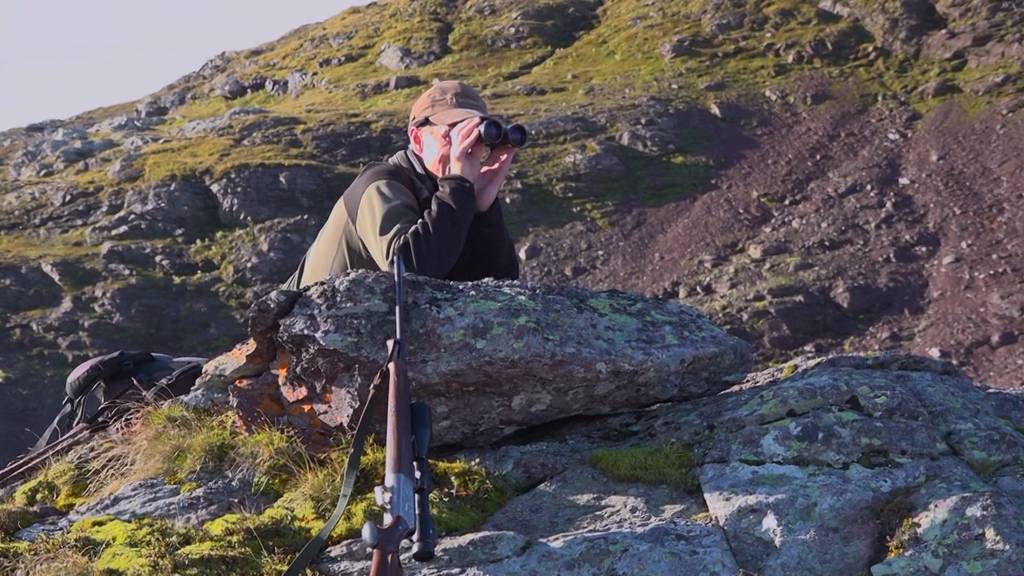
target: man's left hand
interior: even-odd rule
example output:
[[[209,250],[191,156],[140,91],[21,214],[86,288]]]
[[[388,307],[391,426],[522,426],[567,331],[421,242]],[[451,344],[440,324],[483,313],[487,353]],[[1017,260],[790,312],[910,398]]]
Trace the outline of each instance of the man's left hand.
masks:
[[[476,204],[476,211],[481,212],[486,211],[494,201],[500,188],[503,184],[509,171],[511,163],[517,151],[516,147],[506,145],[493,150],[482,165],[478,176],[475,182]]]

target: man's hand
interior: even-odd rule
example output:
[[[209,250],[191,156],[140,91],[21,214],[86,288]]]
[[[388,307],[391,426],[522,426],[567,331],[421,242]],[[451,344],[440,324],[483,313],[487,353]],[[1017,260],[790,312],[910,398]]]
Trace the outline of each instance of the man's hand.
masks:
[[[482,121],[481,117],[473,117],[457,124],[452,130],[454,137],[449,137],[450,147],[450,169],[448,173],[461,175],[475,184],[481,171],[481,161],[485,152],[485,146],[480,140],[478,128]]]
[[[502,146],[493,150],[480,169],[479,175],[475,182],[476,208],[477,212],[484,212],[489,208],[495,199],[500,188],[503,184],[509,171],[511,163],[517,152],[517,148],[510,146]]]

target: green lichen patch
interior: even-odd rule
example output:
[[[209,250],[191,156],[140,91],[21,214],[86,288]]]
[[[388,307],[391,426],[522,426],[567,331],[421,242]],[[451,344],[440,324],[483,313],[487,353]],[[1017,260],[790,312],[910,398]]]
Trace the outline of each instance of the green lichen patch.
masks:
[[[692,449],[685,445],[673,443],[672,444],[653,446],[640,446],[617,449],[597,449],[588,456],[588,463],[611,479],[622,482],[637,482],[658,485],[666,485],[690,492],[696,492],[699,488]]]
[[[43,469],[31,479],[20,485],[15,491],[13,497],[14,503],[21,506],[49,505],[66,512],[75,506],[85,501],[85,496],[88,486],[85,473],[67,458],[56,462]]]

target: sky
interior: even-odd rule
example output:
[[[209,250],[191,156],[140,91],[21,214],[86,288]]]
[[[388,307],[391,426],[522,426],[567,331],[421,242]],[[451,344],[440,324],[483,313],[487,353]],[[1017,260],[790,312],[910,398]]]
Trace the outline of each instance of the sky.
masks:
[[[95,108],[138,99],[199,68],[206,61],[221,51],[244,49],[274,39],[303,24],[324,20],[351,6],[367,4],[365,0],[134,0],[0,0],[0,131],[51,118],[63,118]]]

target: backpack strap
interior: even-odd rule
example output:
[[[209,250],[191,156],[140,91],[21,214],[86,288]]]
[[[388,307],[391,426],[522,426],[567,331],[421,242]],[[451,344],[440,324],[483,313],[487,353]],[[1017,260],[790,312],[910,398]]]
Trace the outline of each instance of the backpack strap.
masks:
[[[169,399],[187,393],[192,387],[202,372],[202,368],[206,360],[200,358],[194,359],[188,358],[188,362],[158,382],[144,394],[145,399],[152,402]],[[176,359],[177,362],[186,359]]]

